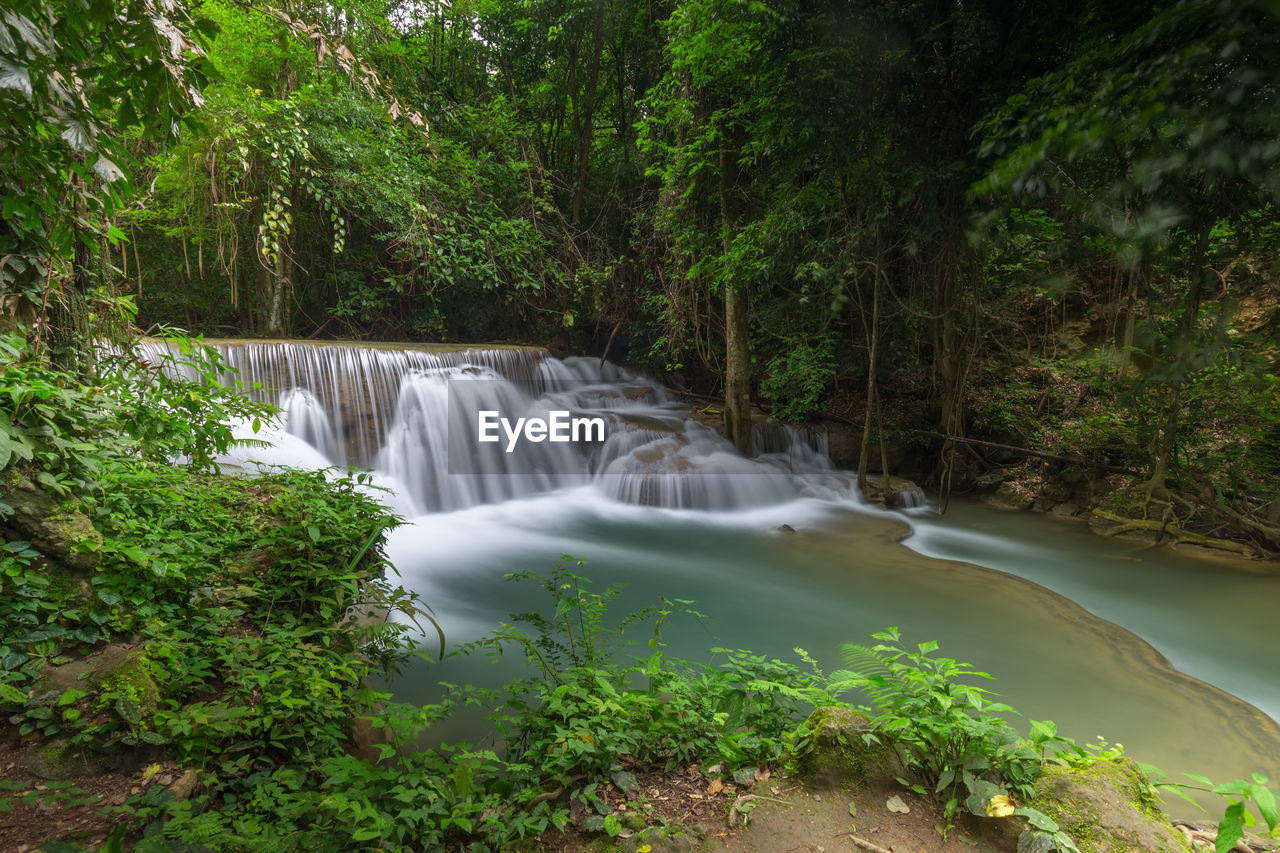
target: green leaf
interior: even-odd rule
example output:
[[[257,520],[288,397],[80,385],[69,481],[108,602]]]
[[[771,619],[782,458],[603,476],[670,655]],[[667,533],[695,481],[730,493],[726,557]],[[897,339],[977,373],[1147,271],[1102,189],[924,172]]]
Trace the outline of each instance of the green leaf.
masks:
[[[460,763],[454,768],[453,778],[453,782],[455,790],[460,797],[465,799],[470,797],[474,789],[472,771],[470,765],[464,763]]]
[[[634,773],[626,771],[617,771],[611,774],[611,780],[616,787],[625,793],[639,789],[638,781]]]
[[[1031,720],[1031,738],[1033,742],[1039,742],[1057,735],[1057,731],[1056,723],[1052,721],[1041,721]]]
[[[1245,803],[1241,801],[1230,804],[1225,811],[1223,818],[1219,823],[1215,845],[1215,853],[1229,853],[1242,836],[1245,820]]]
[[[1028,807],[1023,807],[1015,810],[1015,814],[1019,815],[1025,818],[1031,826],[1043,832],[1051,833],[1055,833],[1059,831],[1059,825],[1046,815],[1036,809]]]
[[[1258,783],[1251,788],[1252,797],[1269,828],[1273,830],[1280,824],[1280,809],[1277,805],[1277,799],[1275,793],[1264,784]]]
[[[1251,787],[1250,783],[1238,779],[1217,785],[1213,789],[1213,793],[1221,795],[1242,794],[1246,794],[1250,792]]]
[[[119,717],[131,726],[137,726],[141,723],[142,717],[141,709],[137,702],[131,698],[126,696],[121,696],[116,701],[114,707]]]
[[[622,826],[617,816],[612,813],[604,817],[603,824],[604,831],[611,837],[616,837],[622,832]]]
[[[1058,848],[1052,835],[1031,829],[1026,829],[1018,836],[1017,853],[1052,853]]]

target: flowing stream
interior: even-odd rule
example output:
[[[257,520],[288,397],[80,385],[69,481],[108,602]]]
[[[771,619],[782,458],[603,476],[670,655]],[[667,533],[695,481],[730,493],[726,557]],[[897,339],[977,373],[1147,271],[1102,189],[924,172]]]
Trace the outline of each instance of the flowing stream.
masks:
[[[713,663],[712,646],[744,648],[784,658],[802,646],[828,670],[838,667],[843,642],[869,642],[871,632],[896,624],[908,642],[938,640],[943,654],[969,661],[997,678],[990,686],[1028,718],[1056,720],[1061,732],[1083,742],[1101,736],[1169,773],[1198,772],[1223,781],[1258,771],[1280,778],[1280,610],[1280,574],[1248,563],[1208,562],[1090,534],[1081,524],[957,503],[941,518],[927,505],[896,513],[870,507],[860,498],[850,473],[836,470],[825,455],[825,438],[773,424],[758,427],[759,459],[745,460],[672,394],[654,383],[593,359],[554,359],[535,349],[360,346],[228,342],[217,344],[230,365],[285,411],[282,424],[259,433],[271,446],[239,449],[228,465],[369,466],[382,498],[410,522],[390,535],[388,554],[405,582],[433,607],[453,647],[488,634],[505,615],[534,605],[532,587],[502,582],[503,573],[524,570],[547,573],[564,554],[587,560],[581,571],[601,586],[624,583],[616,616],[666,597],[693,599],[707,620],[673,620],[665,636],[673,653]],[[513,452],[474,443],[476,408],[530,416],[559,409],[607,422],[607,439],[593,444],[542,442]],[[514,674],[474,658],[416,665],[392,684],[399,697],[415,702],[436,699],[438,680],[498,685]],[[479,722],[455,719],[443,735],[483,736]]]

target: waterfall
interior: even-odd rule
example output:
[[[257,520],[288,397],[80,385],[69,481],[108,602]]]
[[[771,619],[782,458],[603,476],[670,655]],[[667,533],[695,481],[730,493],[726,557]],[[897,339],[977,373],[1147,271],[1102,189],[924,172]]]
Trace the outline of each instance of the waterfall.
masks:
[[[683,509],[730,510],[769,506],[804,497],[850,502],[860,501],[852,475],[835,469],[826,454],[826,435],[771,422],[756,424],[757,458],[747,459],[674,394],[656,382],[616,366],[585,358],[556,359],[536,348],[387,347],[304,343],[212,342],[226,367],[223,384],[239,380],[247,393],[280,406],[280,423],[255,436],[242,425],[236,434],[265,440],[269,447],[239,448],[228,462],[234,466],[268,463],[318,467],[317,463],[373,469],[375,483],[392,492],[391,504],[404,515],[446,512],[572,488],[589,488],[604,499],[630,504]],[[558,416],[564,428],[559,438],[549,428],[544,439],[527,429],[513,440],[512,424],[540,421],[553,427]],[[486,411],[508,423],[493,424],[489,441],[480,441]],[[161,343],[146,343],[141,354],[157,360]]]

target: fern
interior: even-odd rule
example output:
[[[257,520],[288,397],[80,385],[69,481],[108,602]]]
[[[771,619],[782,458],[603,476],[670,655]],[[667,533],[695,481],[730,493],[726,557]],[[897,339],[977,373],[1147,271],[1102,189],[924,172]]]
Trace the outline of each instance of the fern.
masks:
[[[877,706],[885,707],[892,692],[889,681],[893,670],[875,649],[860,644],[848,643],[841,647],[846,668],[832,672],[830,678],[842,687],[860,689],[869,695]]]

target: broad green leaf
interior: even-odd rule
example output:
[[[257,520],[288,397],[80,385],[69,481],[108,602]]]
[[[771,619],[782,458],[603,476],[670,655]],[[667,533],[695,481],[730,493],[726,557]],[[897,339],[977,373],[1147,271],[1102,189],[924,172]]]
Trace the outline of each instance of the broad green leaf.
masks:
[[[1025,818],[1031,826],[1043,832],[1051,833],[1055,833],[1059,831],[1059,825],[1046,815],[1036,809],[1028,807],[1024,807],[1016,809],[1015,813]]]
[[[1264,784],[1255,784],[1251,791],[1253,799],[1269,828],[1274,830],[1280,823],[1280,809],[1277,805],[1277,799],[1275,793]]]
[[[1215,845],[1215,853],[1229,853],[1242,836],[1245,822],[1245,805],[1243,801],[1233,803],[1226,809],[1223,818],[1219,823]]]

